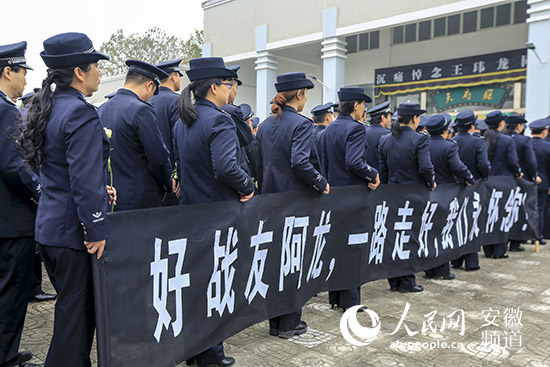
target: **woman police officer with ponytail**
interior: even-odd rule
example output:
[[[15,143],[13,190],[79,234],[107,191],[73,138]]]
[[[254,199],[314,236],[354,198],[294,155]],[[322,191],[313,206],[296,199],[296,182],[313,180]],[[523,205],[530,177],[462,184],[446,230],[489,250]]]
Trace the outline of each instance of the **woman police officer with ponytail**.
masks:
[[[399,120],[391,123],[391,133],[381,137],[379,145],[380,173],[381,182],[385,184],[423,184],[433,191],[436,187],[434,168],[431,161],[428,146],[428,136],[420,134],[415,131],[420,121],[420,116],[427,111],[421,109],[418,103],[405,102],[400,104],[396,112]],[[422,286],[416,284],[415,274],[388,279],[391,291],[408,292],[419,292],[423,290]]]
[[[299,114],[304,108],[307,98],[307,90],[314,87],[313,83],[303,73],[297,72],[278,75],[275,86],[277,93],[272,102],[271,110],[273,114],[264,120],[260,125],[257,136],[260,147],[259,171],[260,189],[261,194],[284,192],[294,190],[312,189],[324,194],[329,194],[330,187],[326,180],[314,167],[310,160],[313,143],[312,133],[313,127],[310,120]],[[307,324],[301,320],[301,310],[290,314],[283,315],[270,319],[270,335],[286,338],[305,333],[307,329]]]
[[[235,124],[229,115],[219,108],[228,103],[229,92],[235,82],[236,74],[226,67],[222,58],[214,57],[207,57],[190,60],[190,69],[186,72],[191,83],[182,92],[179,102],[179,113],[181,121],[176,122],[174,133],[174,147],[181,189],[179,200],[180,205],[230,200],[248,201],[254,194],[254,185],[252,179],[239,164],[238,153],[240,149]],[[199,367],[212,366],[231,366],[236,362],[232,357],[225,357],[222,342],[195,356]]]
[[[86,102],[85,98],[97,91],[100,79],[98,60],[110,58],[95,51],[89,37],[80,33],[63,33],[45,40],[41,56],[48,68],[47,76],[28,113],[28,124],[23,127],[20,143],[26,152],[25,161],[33,169],[40,168],[41,193],[36,220],[35,240],[40,244],[40,251],[50,278],[59,296],[55,306],[54,331],[45,364],[46,367],[91,367],[90,354],[95,329],[91,253],[101,258],[108,235],[106,216],[109,201],[116,200],[116,192],[105,184],[106,165],[109,153],[109,144],[94,106]]]
[[[505,116],[499,111],[494,111],[487,114],[485,121],[489,128],[484,134],[484,138],[487,146],[488,156],[491,166],[489,176],[507,176],[521,178],[523,174],[520,166],[515,144],[513,138],[502,133],[505,126]],[[492,244],[484,245],[483,249],[486,257],[491,258],[508,258],[506,251],[506,243]]]

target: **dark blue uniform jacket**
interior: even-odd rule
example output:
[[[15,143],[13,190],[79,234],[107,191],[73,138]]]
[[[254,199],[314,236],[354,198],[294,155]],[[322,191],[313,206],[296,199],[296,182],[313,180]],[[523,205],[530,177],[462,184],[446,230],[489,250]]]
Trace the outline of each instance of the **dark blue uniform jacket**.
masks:
[[[513,137],[520,166],[524,174],[524,178],[532,182],[536,181],[537,173],[537,163],[535,155],[530,138],[526,136],[519,134],[515,132],[512,132],[511,135]]]
[[[481,178],[485,180],[488,178],[491,165],[488,159],[486,143],[482,138],[470,134],[466,132],[460,132],[451,139],[458,143],[458,149],[459,157],[461,160],[467,167],[473,175],[476,180]]]
[[[160,86],[158,94],[151,97],[148,101],[150,103],[154,106],[158,125],[165,145],[170,153],[170,161],[172,164],[172,169],[174,169],[175,159],[173,144],[173,130],[175,123],[179,120],[178,105],[179,95],[174,92],[170,89],[166,87]]]
[[[367,165],[366,132],[364,125],[354,119],[350,116],[340,114],[337,119],[330,124],[324,131],[327,157],[328,180],[331,185],[340,186],[355,185],[368,183],[374,181],[379,171]]]
[[[430,157],[435,170],[435,181],[439,184],[465,182],[474,183],[474,178],[469,170],[459,158],[458,149],[458,145],[456,142],[444,139],[443,136],[430,136],[429,147]]]
[[[36,241],[42,244],[79,250],[86,250],[83,241],[99,241],[108,238],[106,218],[108,207],[108,197],[105,186],[105,172],[109,151],[109,142],[101,124],[95,107],[87,103],[83,95],[74,88],[57,88],[55,92],[55,101],[49,116],[44,136],[44,148],[43,161],[40,167],[41,191],[36,221]]]
[[[233,104],[226,104],[220,108],[229,114],[233,120],[239,141],[239,149],[238,156],[241,167],[252,177],[256,177],[256,173],[258,165],[259,147],[257,140],[250,127],[245,120],[240,107]]]
[[[514,141],[512,137],[499,133],[497,140],[495,153],[491,163],[490,176],[520,176],[521,170]]]
[[[150,104],[143,101],[132,91],[123,88],[118,90],[116,95],[99,108],[99,116],[104,126],[112,130],[111,143],[111,163],[114,185],[117,190],[118,200],[114,209],[118,211],[162,206],[162,200],[165,192],[171,190],[171,165],[168,152],[159,129],[154,109]]]
[[[14,138],[17,134],[17,126],[21,121],[19,110],[15,106],[4,93],[0,91],[0,209],[0,238],[14,238],[34,235],[36,209],[40,192],[40,187],[38,176],[28,171],[22,166],[23,152],[17,144]]]
[[[264,194],[311,188],[323,192],[328,182],[313,165],[310,160],[313,145],[312,132],[313,128],[311,120],[299,115],[295,109],[289,106],[284,106],[281,117],[271,115],[260,124],[257,137],[260,145],[261,165],[261,175],[260,192]]]
[[[378,148],[381,137],[390,133],[390,130],[385,128],[379,124],[373,124],[366,130],[367,148],[367,163],[372,167],[378,170],[379,168]]]
[[[326,158],[325,137],[325,133],[326,125],[313,125],[313,129],[312,133],[313,137],[313,140],[315,147],[317,159],[319,160],[319,170],[323,177],[327,177],[327,171],[325,165]]]
[[[532,137],[532,147],[533,147],[537,162],[537,169],[542,181],[538,186],[537,184],[537,190],[543,191],[547,191],[550,187],[550,143],[538,137]]]
[[[390,134],[381,137],[379,145],[380,174],[381,182],[387,184],[426,184],[430,189],[433,185],[435,178],[434,168],[431,161],[429,151],[429,140],[428,136],[418,133],[408,126],[401,126],[401,135],[397,138]]]
[[[205,99],[198,99],[194,105],[198,113],[198,120],[189,127],[184,125],[181,120],[176,124],[175,133],[175,148],[181,191],[179,204],[189,204],[240,199],[239,194],[248,195],[254,191],[254,186],[250,177],[240,165],[238,158],[239,144],[235,124],[229,115],[221,110],[213,103]]]

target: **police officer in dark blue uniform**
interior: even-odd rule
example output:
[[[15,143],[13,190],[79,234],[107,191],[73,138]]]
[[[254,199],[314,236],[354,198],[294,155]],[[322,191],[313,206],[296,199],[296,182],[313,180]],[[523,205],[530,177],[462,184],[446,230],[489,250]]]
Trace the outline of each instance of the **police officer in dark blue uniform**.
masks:
[[[115,96],[103,104],[99,109],[99,116],[103,125],[112,131],[112,135],[110,139],[111,147],[111,164],[114,185],[119,193],[116,211],[162,206],[163,196],[172,190],[171,173],[171,165],[168,151],[164,143],[157,120],[154,107],[146,101],[159,91],[160,79],[167,79],[167,74],[158,68],[145,62],[127,59],[126,63],[129,67],[124,87],[118,90]]]
[[[389,129],[392,119],[392,112],[390,108],[390,101],[386,101],[374,107],[367,112],[370,117],[370,126],[367,130],[366,134],[367,146],[367,161],[368,165],[378,170],[379,166],[378,149],[379,142],[381,137],[390,133]]]
[[[257,135],[257,131],[259,127],[260,121],[259,117],[253,117],[251,120],[251,125],[253,134],[256,135]]]
[[[483,137],[483,136],[488,129],[488,126],[483,119],[477,119],[475,123],[475,127],[473,132],[471,134],[474,136],[479,137]]]
[[[367,184],[370,189],[375,190],[380,183],[378,171],[367,164],[366,129],[358,120],[364,114],[366,102],[371,102],[371,98],[365,94],[364,89],[359,87],[342,87],[338,92],[338,97],[340,101],[338,118],[327,127],[324,132],[325,136],[326,152],[329,183],[333,186],[343,186]],[[361,304],[360,288],[334,291],[329,291],[329,303],[333,306],[338,306],[345,310],[350,307]]]
[[[17,135],[18,126],[21,122],[21,116],[13,100],[22,96],[26,81],[27,70],[33,70],[26,64],[25,55],[27,42],[23,42],[0,46],[0,215],[0,366],[39,366],[35,364],[25,363],[33,357],[30,351],[18,352],[32,283],[32,273],[35,254],[34,227],[37,203],[40,192],[38,177],[32,173],[29,173],[23,165],[23,154],[13,137]]]
[[[465,183],[471,186],[474,182],[474,176],[459,158],[459,153],[458,144],[452,140],[446,140],[453,134],[450,130],[451,121],[450,118],[442,114],[438,114],[430,117],[426,125],[426,127],[430,135],[429,147],[430,157],[435,170],[435,179],[439,184],[454,183]],[[426,271],[426,278],[433,279],[438,279],[453,280],[455,275],[451,274],[449,263],[446,263]]]
[[[515,144],[513,138],[502,133],[505,126],[505,116],[499,111],[494,111],[487,114],[485,121],[489,128],[485,133],[484,137],[487,147],[488,155],[491,165],[490,176],[508,176],[520,178],[524,176],[519,163]],[[486,257],[495,258],[508,258],[506,251],[507,246],[505,244],[489,244],[482,246]]]
[[[537,161],[537,170],[541,179],[541,183],[537,185],[538,212],[539,216],[539,234],[538,239],[542,241],[546,221],[545,214],[550,186],[550,144],[545,139],[547,138],[550,125],[550,118],[545,118],[543,119],[535,120],[528,125],[531,130],[531,141]]]
[[[311,111],[313,122],[314,122],[312,134],[318,158],[319,158],[320,170],[321,174],[326,177],[327,173],[325,165],[325,143],[324,132],[327,126],[334,120],[333,116],[332,107],[334,105],[332,102],[328,102],[328,103],[314,107]]]
[[[181,182],[180,205],[230,200],[248,201],[254,194],[254,186],[251,178],[240,165],[238,160],[239,142],[234,121],[220,107],[227,104],[230,90],[235,82],[236,74],[225,66],[223,59],[214,56],[190,60],[190,69],[186,72],[191,82],[182,92],[179,104],[180,121],[177,122],[174,132],[175,138],[175,149],[178,171]],[[225,357],[222,342],[196,356],[199,367],[210,366],[231,366],[236,362],[232,357]],[[193,105],[192,96],[196,99]]]
[[[458,151],[460,159],[468,168],[476,180],[480,179],[487,180],[491,166],[487,154],[487,148],[485,142],[478,135],[473,135],[476,128],[476,117],[473,111],[469,110],[465,110],[458,113],[455,120],[456,121],[458,134],[452,138],[458,145]],[[472,271],[479,270],[479,257],[477,251],[469,254],[466,254],[455,260],[451,261],[451,265],[455,268],[460,268],[464,263],[466,271]]]
[[[429,136],[429,134],[426,127],[427,121],[429,120],[430,116],[428,115],[423,115],[421,116],[420,117],[420,122],[417,127],[416,130],[416,132]]]
[[[330,190],[328,182],[314,167],[310,160],[313,143],[312,136],[313,127],[310,120],[299,114],[304,108],[307,98],[307,90],[314,87],[313,82],[306,78],[304,73],[297,72],[278,75],[275,86],[277,93],[272,102],[271,109],[273,114],[264,120],[260,125],[257,136],[260,146],[261,168],[262,172],[260,184],[260,193],[265,194],[312,188],[321,193],[328,194]],[[289,338],[295,335],[304,334],[307,330],[307,324],[301,320],[301,309],[300,311],[270,319],[270,335],[277,335],[283,338]]]
[[[541,183],[541,179],[538,175],[537,170],[537,162],[530,138],[523,135],[526,120],[521,116],[507,116],[505,119],[506,127],[505,132],[509,135],[513,137],[521,169],[524,174],[524,179],[539,184]],[[521,241],[510,239],[510,244],[509,251],[514,252],[524,251],[524,248],[520,245]]]
[[[174,172],[175,166],[175,157],[173,149],[173,129],[179,117],[178,112],[178,104],[179,96],[176,92],[180,90],[181,82],[180,78],[182,75],[180,69],[181,58],[176,60],[166,61],[156,65],[155,66],[164,71],[169,77],[160,80],[160,84],[158,90],[158,94],[152,96],[148,101],[154,106],[160,131],[165,145],[170,153],[170,161],[172,165],[172,172]],[[178,201],[175,195],[168,193],[162,203],[166,206],[178,205]]]
[[[228,68],[234,72],[236,76],[229,94],[228,103],[221,107],[221,109],[229,114],[233,120],[237,131],[237,135],[239,139],[239,146],[238,157],[240,165],[247,173],[250,176],[257,179],[257,167],[259,163],[259,148],[257,140],[240,107],[234,104],[235,99],[237,95],[238,86],[242,85],[242,81],[237,78],[237,73],[240,68],[240,65],[234,65]],[[250,110],[247,114],[248,116],[251,112],[251,108]]]
[[[400,104],[396,112],[399,120],[391,123],[391,134],[382,136],[379,143],[380,177],[382,184],[423,184],[433,191],[436,187],[434,168],[430,159],[428,137],[415,131],[420,121],[420,116],[427,111],[421,109],[418,103],[406,102]],[[388,279],[391,291],[410,292],[421,292],[424,288],[420,285],[416,285],[415,274]]]
[[[40,55],[49,69],[40,91],[35,97],[28,113],[28,122],[22,133],[21,143],[26,151],[25,161],[34,169],[39,166],[42,191],[37,213],[35,239],[39,244],[42,257],[52,283],[59,296],[55,308],[54,332],[45,365],[47,367],[91,367],[90,356],[95,326],[91,254],[101,257],[108,235],[106,215],[109,201],[116,200],[116,192],[106,185],[105,175],[109,150],[109,143],[94,106],[86,102],[85,97],[89,97],[98,89],[100,74],[97,62],[108,57],[95,51],[92,43],[86,35],[79,33],[63,33],[44,40],[44,50]],[[52,84],[56,86],[52,93]]]

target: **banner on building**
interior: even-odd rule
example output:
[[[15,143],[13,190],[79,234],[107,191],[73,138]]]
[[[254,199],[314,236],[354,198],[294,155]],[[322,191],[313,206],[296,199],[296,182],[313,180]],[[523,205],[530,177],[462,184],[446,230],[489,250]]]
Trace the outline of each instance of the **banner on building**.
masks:
[[[173,366],[254,324],[275,316],[296,311],[315,294],[322,291],[350,289],[371,281],[415,273],[435,267],[465,254],[479,251],[480,245],[505,242],[509,239],[529,239],[535,237],[537,196],[533,182],[503,177],[494,177],[486,182],[479,181],[469,188],[456,184],[439,185],[433,192],[420,185],[382,185],[373,192],[362,186],[332,188],[329,196],[303,191],[257,196],[247,203],[225,202],[120,212],[109,215],[110,234],[103,257],[93,262],[97,325],[99,367]]]
[[[442,61],[379,69],[375,69],[375,97],[378,98],[384,95],[405,94],[427,90],[446,89],[484,85],[522,80],[526,79],[527,49],[510,51],[476,56]]]

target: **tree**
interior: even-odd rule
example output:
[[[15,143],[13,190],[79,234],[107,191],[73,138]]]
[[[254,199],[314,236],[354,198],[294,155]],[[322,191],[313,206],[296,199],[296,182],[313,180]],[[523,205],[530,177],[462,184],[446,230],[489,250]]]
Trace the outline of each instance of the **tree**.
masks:
[[[101,45],[99,52],[103,53],[110,56],[111,60],[102,62],[101,68],[103,76],[112,76],[126,73],[127,69],[125,62],[128,59],[134,59],[144,61],[152,64],[156,64],[165,61],[181,58],[187,60],[201,56],[201,46],[203,42],[203,31],[195,30],[193,34],[186,40],[173,36],[168,36],[164,30],[155,27],[146,31],[143,35],[135,33],[126,36],[121,28],[110,36],[109,40]]]

